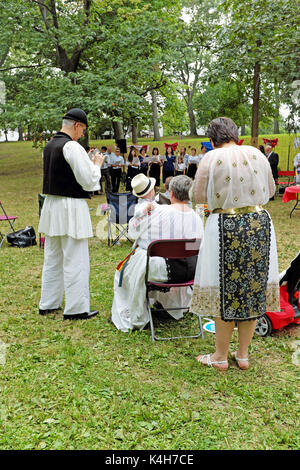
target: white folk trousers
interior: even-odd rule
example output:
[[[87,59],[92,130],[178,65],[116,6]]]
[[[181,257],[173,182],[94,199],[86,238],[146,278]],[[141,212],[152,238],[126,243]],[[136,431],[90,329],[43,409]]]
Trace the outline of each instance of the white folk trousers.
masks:
[[[45,235],[44,258],[44,262],[42,276],[42,287],[39,308],[43,310],[59,308],[62,303],[64,292],[65,294],[65,304],[64,315],[90,312],[89,280],[89,261],[88,238],[76,239],[66,236],[55,236],[53,237]]]

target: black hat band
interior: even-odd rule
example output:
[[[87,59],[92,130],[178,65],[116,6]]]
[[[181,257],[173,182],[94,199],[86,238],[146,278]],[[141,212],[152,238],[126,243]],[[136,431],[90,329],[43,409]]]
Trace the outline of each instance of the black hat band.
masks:
[[[136,192],[137,195],[140,196],[146,193],[150,187],[151,185],[151,181],[150,179],[147,186],[143,191],[139,192]]]

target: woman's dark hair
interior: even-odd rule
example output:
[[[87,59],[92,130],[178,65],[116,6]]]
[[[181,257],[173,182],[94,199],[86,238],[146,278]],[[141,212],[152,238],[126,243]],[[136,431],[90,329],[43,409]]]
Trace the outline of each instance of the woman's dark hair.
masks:
[[[159,149],[156,147],[154,147],[152,151],[152,155],[154,155],[154,152],[156,149],[157,153],[156,155],[159,155]]]
[[[168,146],[166,149],[166,157],[168,154],[168,148],[171,148],[171,155],[174,155],[174,151],[172,147],[173,146]]]
[[[136,149],[132,147],[131,146],[129,154],[127,158],[128,161],[131,162],[133,161],[133,153],[134,151],[136,155]]]
[[[229,118],[225,117],[220,117],[215,119],[210,122],[207,129],[206,134],[213,142],[216,148],[225,143],[229,142],[233,140],[234,142],[238,143],[239,139],[238,134],[238,128],[236,124]]]
[[[265,156],[265,150],[263,145],[259,145],[259,149]]]

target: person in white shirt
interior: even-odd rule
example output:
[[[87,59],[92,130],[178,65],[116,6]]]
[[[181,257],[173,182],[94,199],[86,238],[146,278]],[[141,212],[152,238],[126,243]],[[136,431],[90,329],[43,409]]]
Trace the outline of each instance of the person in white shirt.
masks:
[[[111,167],[112,171],[111,173],[112,187],[112,192],[114,193],[118,193],[122,174],[122,171],[124,171],[124,159],[120,152],[120,150],[117,146],[115,150],[115,155],[111,157],[110,162]]]
[[[98,311],[90,311],[89,280],[89,261],[88,238],[93,236],[89,208],[85,199],[90,197],[91,192],[98,190],[104,156],[99,153],[93,156],[93,162],[77,140],[82,137],[88,124],[86,114],[78,108],[73,108],[64,116],[62,128],[45,147],[43,153],[44,172],[43,185],[43,192],[46,196],[42,210],[38,229],[40,233],[45,233],[44,262],[42,276],[42,282],[41,297],[39,305],[39,314],[44,315],[58,311],[61,307],[64,293],[65,297],[64,320],[88,319],[96,315]]]
[[[294,168],[296,172],[296,184],[300,184],[300,152],[295,156],[294,160],[293,165],[294,163]]]
[[[126,332],[133,329],[143,329],[149,321],[149,315],[146,300],[145,273],[146,269],[147,248],[153,240],[164,239],[189,239],[194,238],[202,240],[203,234],[203,226],[201,218],[187,205],[188,199],[188,192],[192,182],[186,175],[178,176],[173,178],[170,185],[170,191],[171,205],[159,205],[154,200],[155,179],[139,174],[132,179],[133,194],[139,198],[139,202],[135,207],[134,217],[129,222],[129,237],[135,241],[128,259],[120,263],[115,273],[114,282],[114,297],[112,307],[112,321],[119,330]],[[180,263],[175,260],[166,260],[160,257],[151,257],[149,267],[149,280],[165,282],[183,282],[193,279],[197,256]],[[182,318],[184,311],[180,310],[176,312],[172,309],[181,305],[188,306],[191,300],[192,290],[188,288],[171,288],[169,292],[163,292],[155,291],[151,292],[151,303],[159,302],[168,313],[176,319]],[[182,273],[189,278],[181,279]]]
[[[101,168],[101,173],[100,188],[102,192],[102,185],[101,183],[104,179],[105,183],[105,192],[111,192],[112,190],[111,178],[110,163],[110,158],[108,155],[107,150],[108,150],[106,146],[102,146],[101,148],[101,152],[105,157],[105,159]]]
[[[188,176],[193,179],[194,179],[198,166],[200,159],[198,155],[196,155],[196,148],[192,148],[191,151],[192,152],[188,159],[188,165],[187,176]]]
[[[184,162],[184,161],[183,157],[179,156],[175,166],[176,170],[175,171],[175,176],[182,175],[184,175],[185,174],[186,166]]]

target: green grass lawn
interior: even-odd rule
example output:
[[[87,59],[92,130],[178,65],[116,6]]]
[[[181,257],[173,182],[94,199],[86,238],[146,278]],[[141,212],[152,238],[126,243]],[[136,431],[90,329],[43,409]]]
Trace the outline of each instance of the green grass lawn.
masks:
[[[0,251],[0,340],[7,345],[5,364],[0,365],[0,449],[181,449],[185,450],[206,449],[299,449],[299,368],[292,363],[293,344],[299,337],[299,327],[289,327],[266,338],[255,337],[251,345],[251,369],[246,372],[239,371],[232,362],[226,375],[199,365],[194,358],[200,353],[213,352],[215,337],[207,332],[204,339],[152,343],[150,330],[125,334],[118,331],[108,321],[113,294],[113,278],[116,265],[130,250],[130,243],[123,241],[120,247],[108,248],[106,242],[95,238],[90,241],[91,274],[90,279],[91,306],[100,310],[98,317],[86,322],[63,322],[62,313],[44,318],[37,315],[40,292],[43,251],[36,247],[21,249],[9,247],[6,242]],[[0,147],[0,198],[9,213],[17,215],[16,230],[30,224],[38,231],[38,194],[41,190],[42,178],[41,152],[32,148],[30,143],[2,143]],[[280,270],[285,269],[299,250],[300,213],[295,212],[290,220],[289,215],[293,203],[283,204],[278,197],[266,207],[271,213],[276,229]],[[89,202],[94,229],[101,218],[95,214],[99,203],[104,201],[104,197],[93,197]],[[189,328],[191,321],[187,318],[183,322],[158,324],[159,330]],[[233,351],[238,340],[235,336],[232,346]]]

